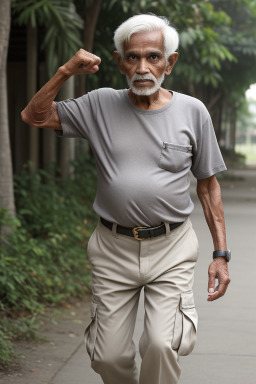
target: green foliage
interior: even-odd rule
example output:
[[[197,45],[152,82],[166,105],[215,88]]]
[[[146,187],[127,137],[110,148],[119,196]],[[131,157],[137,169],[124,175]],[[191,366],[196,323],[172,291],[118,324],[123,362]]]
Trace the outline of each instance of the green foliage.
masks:
[[[248,0],[238,0],[232,1],[232,7],[229,0],[212,0],[212,3],[216,12],[220,10],[228,15],[230,19],[230,24],[221,24],[215,27],[215,29],[219,35],[223,45],[224,45],[235,58],[235,62],[231,63],[227,61],[223,62],[219,72],[221,77],[221,82],[219,86],[222,93],[227,98],[228,102],[235,102],[241,105],[244,99],[244,94],[251,84],[255,82],[256,70],[256,27],[255,2]]]
[[[114,48],[112,40],[114,31],[122,21],[135,14],[152,12],[158,15],[166,16],[177,29],[180,36],[180,45],[179,49],[180,57],[178,63],[175,67],[174,76],[167,80],[167,86],[171,89],[170,82],[174,82],[177,89],[183,89],[188,92],[187,85],[191,83],[202,86],[206,86],[210,85],[216,88],[223,80],[221,73],[223,63],[235,63],[237,59],[228,45],[226,40],[223,36],[223,28],[230,30],[232,20],[229,14],[220,7],[215,9],[212,3],[200,0],[186,2],[179,0],[173,2],[162,0],[154,2],[149,2],[138,0],[131,2],[123,0],[114,0],[102,3],[102,6],[95,36],[95,53],[102,58],[101,69],[96,76],[89,76],[88,87],[90,89],[102,86],[110,86],[116,88],[121,88],[126,86],[126,81],[119,74],[112,56]]]
[[[1,320],[0,323],[0,368],[8,364],[12,361],[14,355],[14,351],[11,343],[6,334],[6,329],[3,325]]]
[[[185,88],[187,93],[186,84],[191,83],[202,86],[211,85],[216,88],[222,81],[220,73],[222,66],[224,62],[234,62],[236,59],[224,43],[221,36],[218,31],[218,27],[225,25],[228,29],[231,22],[230,18],[226,13],[221,10],[215,10],[212,4],[208,2],[196,1],[191,9],[190,16],[187,20],[183,20],[181,25],[179,15],[176,16],[176,24],[179,30],[181,28],[180,33],[180,60],[175,70],[177,77],[174,82],[181,88]]]
[[[80,32],[83,27],[83,21],[77,13],[72,0],[43,0],[39,1],[35,0],[13,0],[12,3],[13,15],[17,16],[17,22],[21,25],[27,25],[31,23],[32,27],[43,26],[45,29],[44,40],[41,48],[46,50],[46,59],[48,71],[50,77],[54,74],[58,67],[70,59],[82,45],[80,38]]]
[[[0,321],[0,369],[12,365],[16,365],[17,359],[13,348],[12,341],[17,340],[45,340],[45,338],[42,338],[37,332],[39,325],[36,315],[31,317],[8,318],[2,317]]]
[[[0,326],[0,341],[3,345],[3,352],[0,352],[0,363],[11,359],[12,352],[8,340],[22,336],[33,337],[35,326],[31,328],[34,320],[30,318],[30,323],[26,323],[22,320],[19,325],[15,320],[16,328],[12,326],[6,333],[6,324],[13,318],[41,313],[46,305],[53,305],[61,303],[69,297],[81,297],[90,287],[90,267],[86,255],[86,246],[90,235],[96,223],[96,217],[91,208],[92,201],[94,197],[96,179],[94,165],[90,159],[80,158],[74,165],[74,173],[73,178],[65,181],[55,179],[44,170],[32,175],[25,168],[21,175],[15,177],[15,190],[17,206],[17,219],[11,218],[5,210],[0,210],[0,226],[11,226],[13,230],[9,236],[0,238],[0,310],[1,317]],[[8,336],[1,338],[1,332]]]
[[[38,336],[37,331],[39,328],[39,324],[37,320],[37,316],[35,315],[31,317],[23,317],[3,319],[2,320],[0,324],[0,328],[4,333],[6,337],[6,339],[17,340],[25,339],[26,340],[35,340],[42,339],[42,338]]]

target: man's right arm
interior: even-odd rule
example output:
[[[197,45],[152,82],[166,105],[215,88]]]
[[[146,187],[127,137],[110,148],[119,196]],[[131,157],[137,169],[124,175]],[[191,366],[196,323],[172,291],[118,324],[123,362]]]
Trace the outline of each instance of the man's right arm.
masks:
[[[67,63],[60,67],[54,76],[40,89],[21,113],[21,117],[24,122],[32,126],[43,128],[50,128],[58,130],[62,130],[61,124],[56,105],[54,100],[58,92],[67,79],[73,75],[78,75],[91,74],[97,72],[99,69],[98,65],[100,64],[101,60],[100,58],[82,49],[80,49]]]

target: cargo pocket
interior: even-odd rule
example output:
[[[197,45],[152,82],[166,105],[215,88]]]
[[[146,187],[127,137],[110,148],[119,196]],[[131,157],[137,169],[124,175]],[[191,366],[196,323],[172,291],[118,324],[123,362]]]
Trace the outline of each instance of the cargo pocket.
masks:
[[[177,309],[174,328],[174,334],[172,344],[172,348],[178,352],[178,355],[183,356],[189,355],[192,351],[195,345],[197,336],[197,332],[198,316],[195,307],[194,299],[192,290],[181,293],[180,301]]]
[[[84,336],[84,340],[86,345],[86,348],[92,362],[94,359],[94,351],[97,334],[98,320],[98,314],[97,312],[99,303],[92,300],[91,305],[91,319],[90,323],[85,330]]]
[[[192,145],[187,146],[175,144],[171,143],[163,142],[160,158],[159,163],[159,167],[168,171],[175,173],[181,171],[186,168],[191,166],[192,162]]]

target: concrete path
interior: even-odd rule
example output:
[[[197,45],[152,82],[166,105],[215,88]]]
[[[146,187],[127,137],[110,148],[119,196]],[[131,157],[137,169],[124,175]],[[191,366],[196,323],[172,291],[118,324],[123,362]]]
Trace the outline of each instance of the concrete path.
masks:
[[[256,380],[256,301],[254,295],[256,291],[256,247],[255,243],[256,237],[256,181],[255,172],[248,172],[241,175],[249,177],[239,181],[223,181],[223,195],[229,246],[232,250],[232,261],[230,265],[230,272],[232,280],[229,290],[225,296],[218,301],[211,303],[207,302],[207,273],[208,265],[211,260],[212,243],[207,226],[203,217],[202,209],[196,197],[195,200],[195,208],[192,218],[193,224],[198,236],[200,245],[200,258],[197,266],[194,287],[195,298],[200,321],[198,335],[198,342],[192,355],[181,359],[182,373],[180,384],[239,384],[243,383],[250,384],[255,384]],[[100,377],[91,370],[89,360],[82,343],[56,375],[50,380],[49,384],[102,384]],[[143,300],[141,300],[138,315],[135,339],[137,344],[143,327]],[[137,361],[140,365],[140,358],[137,352]],[[238,178],[240,173],[235,174]]]

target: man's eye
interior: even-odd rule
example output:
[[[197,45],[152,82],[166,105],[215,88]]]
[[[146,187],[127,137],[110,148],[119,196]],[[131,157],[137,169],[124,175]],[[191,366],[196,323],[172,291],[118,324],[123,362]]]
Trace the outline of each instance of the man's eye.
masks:
[[[159,57],[158,56],[154,54],[149,57],[153,60],[155,60]]]
[[[136,55],[130,55],[129,58],[133,60],[137,59],[136,58]]]

